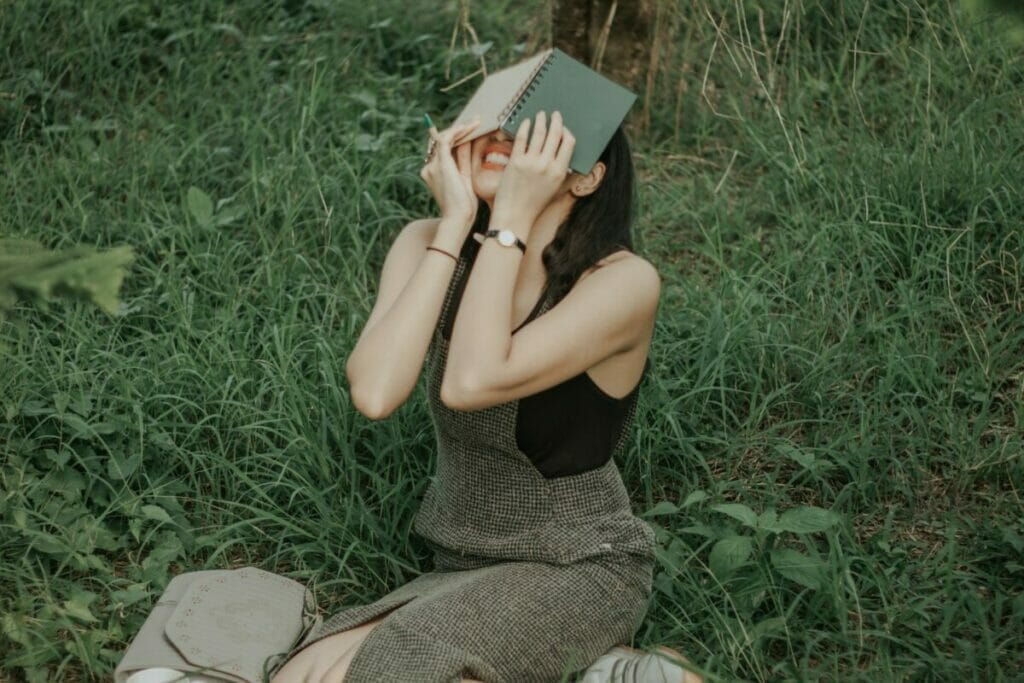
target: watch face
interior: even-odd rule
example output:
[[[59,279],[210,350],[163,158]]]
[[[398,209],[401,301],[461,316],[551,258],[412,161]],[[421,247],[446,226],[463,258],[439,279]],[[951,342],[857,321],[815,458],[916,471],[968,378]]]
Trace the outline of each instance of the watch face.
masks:
[[[500,243],[506,246],[513,246],[515,243],[515,234],[508,230],[501,230],[497,237]]]

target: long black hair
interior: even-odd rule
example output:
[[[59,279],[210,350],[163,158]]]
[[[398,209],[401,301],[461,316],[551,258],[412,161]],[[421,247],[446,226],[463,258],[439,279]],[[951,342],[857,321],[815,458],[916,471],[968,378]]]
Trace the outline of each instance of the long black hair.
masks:
[[[634,217],[636,193],[630,147],[624,131],[620,125],[598,159],[607,166],[602,181],[594,192],[577,199],[566,219],[559,227],[553,239],[543,250],[542,259],[548,279],[541,297],[550,297],[554,305],[567,294],[582,273],[606,256],[622,249],[633,250],[631,230]],[[480,199],[476,219],[462,250],[463,255],[474,258],[480,245],[473,237],[473,233],[485,233],[491,213],[486,202]]]

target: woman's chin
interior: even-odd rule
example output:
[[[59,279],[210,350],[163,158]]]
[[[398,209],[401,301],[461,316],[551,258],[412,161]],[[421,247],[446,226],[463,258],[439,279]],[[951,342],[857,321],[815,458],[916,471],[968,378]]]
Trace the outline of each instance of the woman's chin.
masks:
[[[500,176],[497,178],[478,178],[474,185],[474,189],[477,196],[482,200],[489,202],[493,201],[499,185]]]

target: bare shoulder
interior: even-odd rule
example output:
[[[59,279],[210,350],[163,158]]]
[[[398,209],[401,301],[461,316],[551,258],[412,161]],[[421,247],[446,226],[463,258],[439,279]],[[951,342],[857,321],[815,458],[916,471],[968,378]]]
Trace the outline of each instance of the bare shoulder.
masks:
[[[642,257],[630,251],[624,249],[608,255],[600,260],[581,275],[580,280],[599,271],[603,271],[607,274],[613,272],[617,273],[615,279],[624,278],[630,280],[638,280],[641,287],[660,289],[661,277],[654,265]]]
[[[587,292],[601,302],[600,306],[606,310],[618,308],[631,325],[642,327],[650,326],[657,314],[661,292],[661,277],[654,265],[647,260],[628,250],[620,250],[600,260],[580,277],[573,289],[579,288],[580,294]]]

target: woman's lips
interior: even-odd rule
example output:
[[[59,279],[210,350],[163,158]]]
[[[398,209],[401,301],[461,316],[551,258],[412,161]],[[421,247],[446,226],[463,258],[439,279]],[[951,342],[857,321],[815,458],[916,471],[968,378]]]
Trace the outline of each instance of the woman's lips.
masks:
[[[484,148],[481,168],[491,170],[503,170],[512,151],[512,146],[508,144],[491,143]],[[487,158],[489,154],[498,154],[506,157],[506,162],[502,163],[495,161],[488,161]]]

